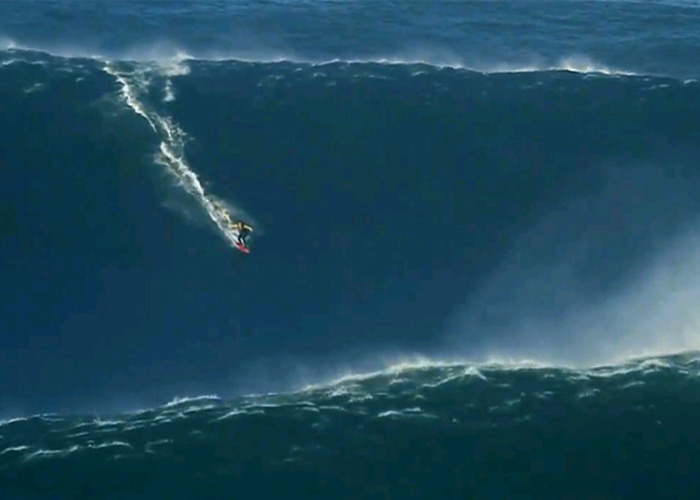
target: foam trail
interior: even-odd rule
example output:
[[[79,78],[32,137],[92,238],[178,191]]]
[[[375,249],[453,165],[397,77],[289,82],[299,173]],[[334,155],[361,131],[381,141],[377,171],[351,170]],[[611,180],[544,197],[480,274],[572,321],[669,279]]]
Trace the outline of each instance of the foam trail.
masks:
[[[156,127],[154,122],[146,112],[141,104],[135,96],[135,91],[123,75],[114,70],[111,66],[107,65],[105,68],[106,72],[115,77],[115,78],[121,86],[121,95],[125,103],[136,113],[141,116],[147,121],[154,132],[158,133],[158,129]]]
[[[123,100],[135,113],[144,118],[151,128],[161,139],[159,146],[159,153],[155,161],[164,166],[177,180],[179,184],[191,195],[206,212],[210,219],[214,222],[220,233],[232,246],[237,238],[238,232],[230,228],[231,214],[241,211],[224,203],[205,191],[197,175],[187,163],[184,153],[184,139],[186,135],[172,120],[150,109],[139,99],[140,93],[145,91],[148,81],[144,72],[137,72],[127,73],[121,72],[111,64],[107,64],[104,69],[108,73],[114,77],[121,86],[121,96]]]

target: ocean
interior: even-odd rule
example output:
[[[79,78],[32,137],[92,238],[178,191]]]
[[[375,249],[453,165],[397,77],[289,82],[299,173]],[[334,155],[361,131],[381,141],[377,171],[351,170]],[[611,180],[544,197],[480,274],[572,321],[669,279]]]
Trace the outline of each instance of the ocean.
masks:
[[[0,500],[308,498],[696,498],[700,492],[700,313],[700,168],[700,3],[693,1],[538,0],[502,1],[130,1],[30,0],[0,3],[0,271],[4,292],[0,307]],[[253,225],[249,255],[235,249],[235,219]]]

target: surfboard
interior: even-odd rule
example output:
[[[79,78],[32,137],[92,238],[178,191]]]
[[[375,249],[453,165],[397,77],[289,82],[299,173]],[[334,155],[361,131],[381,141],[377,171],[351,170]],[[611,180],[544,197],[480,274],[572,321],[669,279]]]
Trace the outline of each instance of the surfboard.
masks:
[[[244,253],[249,254],[250,252],[249,248],[246,247],[242,245],[236,241],[234,241],[234,246],[240,251]]]

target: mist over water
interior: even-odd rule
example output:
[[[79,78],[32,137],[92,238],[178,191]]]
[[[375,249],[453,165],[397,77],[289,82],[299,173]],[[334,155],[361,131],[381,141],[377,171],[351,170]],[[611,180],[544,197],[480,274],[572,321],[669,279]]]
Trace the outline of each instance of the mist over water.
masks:
[[[696,194],[698,186],[686,180],[682,168],[671,164],[665,168],[647,163],[604,168],[603,186],[593,195],[569,200],[561,209],[549,214],[518,238],[514,246],[494,273],[484,279],[462,308],[447,322],[450,348],[479,357],[515,359],[523,357],[554,363],[585,365],[617,362],[632,356],[664,354],[700,348],[699,315],[693,305],[700,298],[697,278],[700,261]]]

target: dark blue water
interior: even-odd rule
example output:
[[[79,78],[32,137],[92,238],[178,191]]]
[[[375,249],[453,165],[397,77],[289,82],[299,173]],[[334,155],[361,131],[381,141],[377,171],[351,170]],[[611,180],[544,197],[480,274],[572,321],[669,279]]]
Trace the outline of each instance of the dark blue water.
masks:
[[[698,249],[700,97],[696,56],[700,48],[698,2],[113,2],[42,1],[0,3],[0,275],[5,293],[0,305],[0,419],[0,486],[9,498],[240,498],[295,494],[323,498],[636,496],[649,491],[679,499],[696,493],[698,386]],[[254,225],[250,256],[235,250],[226,217]],[[326,379],[369,372],[360,382],[323,385]],[[164,406],[175,396],[218,395]],[[519,368],[524,359],[544,362],[548,368]]]

